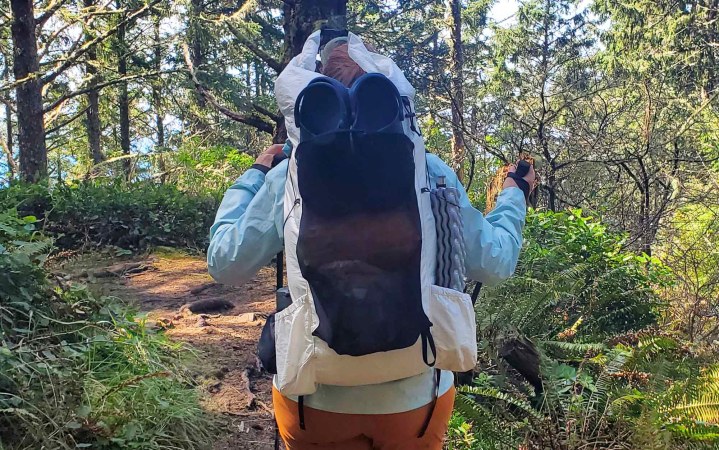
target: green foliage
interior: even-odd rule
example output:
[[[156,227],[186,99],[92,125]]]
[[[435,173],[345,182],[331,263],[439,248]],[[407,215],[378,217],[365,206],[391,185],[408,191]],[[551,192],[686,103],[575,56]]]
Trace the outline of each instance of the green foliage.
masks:
[[[533,211],[528,216],[525,231],[526,243],[515,276],[498,287],[484,290],[478,313],[483,328],[503,327],[510,324],[524,334],[546,340],[555,340],[559,336],[600,339],[612,334],[642,329],[657,322],[662,304],[653,287],[669,282],[668,272],[657,260],[622,251],[622,236],[610,232],[598,220],[582,215],[580,211],[555,213]]]
[[[473,425],[466,420],[466,415],[459,412],[454,412],[449,421],[447,437],[445,447],[448,450],[462,449],[471,450],[480,448],[478,440]],[[457,398],[457,406],[462,404],[462,398]]]
[[[449,425],[448,440],[448,448],[461,450],[476,449],[498,449],[513,445],[525,430],[526,425],[523,414],[527,413],[529,418],[538,416],[525,399],[513,396],[497,389],[497,380],[486,373],[481,373],[473,386],[459,387],[455,403],[455,412]],[[501,421],[503,427],[496,426]]]
[[[187,142],[175,153],[167,155],[173,170],[167,175],[168,180],[185,191],[196,194],[205,194],[216,195],[221,192],[235,179],[253,164],[255,158],[232,147],[220,145],[211,147],[203,147],[193,140]]]
[[[162,336],[148,331],[142,322],[110,298],[96,298],[82,286],[51,283],[42,263],[52,244],[34,229],[34,218],[20,219],[12,209],[0,213],[0,432],[3,449],[51,448],[56,449],[92,448],[103,449],[200,449],[208,441],[209,423],[199,406],[197,395],[181,365],[181,358],[187,351]]]
[[[455,416],[450,425],[449,449],[498,449],[502,448],[555,449],[601,448],[606,449],[640,448],[644,449],[711,448],[719,442],[719,387],[716,366],[692,353],[679,335],[657,331],[655,326],[667,309],[656,290],[671,286],[671,273],[655,259],[623,251],[623,237],[609,232],[601,223],[578,212],[555,213],[534,211],[529,214],[525,231],[526,245],[515,277],[499,287],[487,289],[477,307],[480,338],[480,365],[484,370],[475,381],[475,385],[459,389]],[[499,356],[508,337],[530,335],[538,345],[542,391],[530,390],[522,375]]]
[[[208,245],[209,232],[218,204],[218,197],[206,194],[189,194],[170,184],[156,184],[147,182],[130,184],[117,182],[109,185],[82,183],[73,186],[61,185],[52,188],[20,185],[0,191],[0,207],[17,207],[25,214],[33,214],[40,218],[44,231],[57,237],[57,245],[64,248],[76,248],[86,245],[96,246],[111,245],[134,250],[160,245],[204,249]]]
[[[590,353],[571,365],[556,361],[549,352],[543,355],[542,374],[544,390],[540,395],[529,394],[523,389],[521,381],[508,379],[500,374],[481,373],[473,386],[459,388],[455,416],[450,424],[450,448],[463,449],[527,448],[536,449],[575,449],[591,447],[610,449],[634,448],[669,449],[687,448],[711,449],[719,442],[719,388],[716,365],[701,369],[702,361],[687,361],[670,338],[648,334],[630,346],[618,345],[600,353]],[[661,342],[661,350],[647,353],[642,342],[647,340]]]
[[[661,233],[660,239],[662,243],[657,252],[658,256],[673,268],[677,280],[676,284],[664,292],[665,296],[671,300],[671,315],[674,319],[676,328],[685,333],[692,342],[705,347],[710,351],[712,345],[719,341],[719,277],[719,223],[717,213],[711,204],[703,205],[688,205],[676,211],[671,221],[671,226]]]

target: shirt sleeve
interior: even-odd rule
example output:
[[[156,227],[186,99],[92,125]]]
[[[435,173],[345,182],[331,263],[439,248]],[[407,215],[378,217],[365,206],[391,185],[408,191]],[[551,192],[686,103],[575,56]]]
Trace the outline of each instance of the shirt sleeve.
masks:
[[[464,227],[464,233],[467,252],[465,263],[468,277],[487,285],[495,284],[510,277],[515,271],[522,244],[522,230],[526,217],[526,206],[524,194],[520,189],[515,187],[504,189],[498,197],[496,208],[486,216],[472,206],[466,192],[454,173],[447,165],[434,155],[428,155],[427,159],[432,187],[436,186],[436,178],[444,175],[447,186],[457,188],[460,194],[460,205]]]
[[[282,225],[284,190],[287,162],[285,161],[266,174],[257,169],[251,168],[240,177],[226,192],[221,203],[210,231],[210,244],[208,250],[208,267],[210,275],[218,282],[236,286],[247,282],[283,248],[283,234]]]

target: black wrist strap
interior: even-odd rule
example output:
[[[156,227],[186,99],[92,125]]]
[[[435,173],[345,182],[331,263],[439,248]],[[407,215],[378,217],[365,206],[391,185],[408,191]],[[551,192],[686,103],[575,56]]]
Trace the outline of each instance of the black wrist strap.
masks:
[[[253,164],[251,167],[251,168],[259,170],[265,174],[267,174],[269,171],[270,169],[271,168],[261,164]]]
[[[517,185],[523,192],[526,200],[528,200],[530,192],[530,186],[528,182],[523,178],[515,173],[511,172],[506,177],[513,179]]]

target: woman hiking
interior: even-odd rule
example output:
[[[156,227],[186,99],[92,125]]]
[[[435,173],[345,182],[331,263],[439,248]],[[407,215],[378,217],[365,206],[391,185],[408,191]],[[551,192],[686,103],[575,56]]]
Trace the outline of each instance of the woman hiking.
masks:
[[[289,450],[320,449],[381,450],[441,449],[453,406],[455,394],[452,371],[432,369],[429,364],[424,372],[404,378],[375,384],[357,385],[317,384],[312,395],[293,395],[280,392],[280,381],[276,375],[273,389],[273,403],[280,435]],[[285,243],[285,227],[294,208],[285,208],[289,160],[285,159],[274,168],[272,163],[282,156],[291,156],[291,146],[273,145],[260,155],[252,166],[226,192],[211,230],[211,241],[208,252],[209,273],[219,282],[238,286],[248,281],[279,252],[283,250]],[[437,156],[426,154],[426,176],[431,187],[441,183],[458,190],[466,253],[464,263],[469,277],[485,284],[494,284],[507,278],[514,272],[522,243],[521,233],[526,213],[525,193],[517,184],[533,186],[535,176],[533,168],[521,179],[507,178],[494,210],[486,216],[472,207],[465,191],[452,170]],[[321,73],[350,88],[366,73],[352,57],[347,38],[338,38],[326,45],[321,55]],[[385,366],[376,370],[389,372],[391,367]],[[471,310],[468,320],[475,321]],[[349,178],[352,173],[341,174]]]

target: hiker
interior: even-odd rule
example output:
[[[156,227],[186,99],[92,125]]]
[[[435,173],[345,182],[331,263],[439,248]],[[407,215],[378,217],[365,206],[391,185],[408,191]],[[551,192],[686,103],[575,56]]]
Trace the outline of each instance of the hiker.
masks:
[[[491,285],[509,277],[514,272],[522,242],[521,231],[525,221],[527,187],[535,184],[533,168],[522,178],[507,178],[494,210],[485,217],[471,203],[453,171],[436,156],[426,153],[414,120],[409,84],[392,61],[368,51],[356,36],[336,39],[325,46],[321,56],[322,74],[333,79],[320,79],[318,90],[338,92],[338,98],[349,99],[345,90],[359,84],[365,72],[351,55],[367,65],[376,60],[386,79],[400,85],[396,96],[406,103],[408,113],[399,119],[402,126],[391,141],[397,148],[388,150],[364,145],[358,136],[342,143],[362,149],[351,154],[388,155],[390,165],[371,175],[380,185],[376,191],[365,184],[359,195],[341,196],[325,185],[315,186],[305,179],[343,150],[327,151],[325,141],[314,141],[305,110],[315,102],[301,77],[314,78],[314,55],[319,54],[319,35],[311,36],[303,52],[277,80],[278,103],[288,120],[291,145],[271,145],[226,192],[213,225],[208,253],[209,272],[218,282],[238,286],[249,280],[279,252],[286,250],[292,305],[274,316],[272,345],[277,344],[273,400],[278,430],[288,449],[441,449],[455,397],[452,371],[468,370],[476,364],[476,326],[473,308],[466,294],[425,283],[428,278],[423,247],[435,241],[428,231],[435,221],[425,221],[428,206],[416,201],[414,180],[426,180],[432,188],[442,185],[458,190],[464,245],[464,268],[469,278]],[[383,299],[382,306],[400,295],[407,304],[417,305],[422,319],[423,298],[432,304],[457,301],[453,308],[439,311],[422,332],[406,335],[411,345],[399,344],[389,348],[372,337],[402,335],[380,330],[343,339],[342,333],[373,321],[380,303],[372,303],[370,293]],[[353,164],[341,173],[325,173],[320,182],[341,184],[365,171],[377,170],[370,164]],[[335,308],[326,292],[336,292],[346,303],[356,300],[362,309],[351,310],[356,319],[332,324],[346,311]],[[399,168],[406,155],[415,155],[408,168],[411,196],[397,197],[404,187],[388,186],[405,176]],[[376,194],[388,205],[404,205],[398,210],[369,206],[369,210],[353,211],[364,206],[366,198]],[[378,245],[386,245],[381,265],[360,261]],[[463,354],[456,354],[442,339],[452,340],[454,332],[463,333]],[[382,98],[393,98],[394,86],[385,87],[380,76],[365,83],[372,88],[391,89]],[[402,322],[414,321],[412,309],[400,311]],[[400,290],[394,291],[394,282],[407,273]],[[300,165],[294,161],[304,144],[304,159]],[[301,119],[295,114],[303,114],[301,130],[292,127]],[[406,263],[403,254],[412,253],[413,263]],[[331,249],[344,254],[335,261]],[[315,95],[318,103],[327,104],[326,98]],[[337,139],[346,139],[347,133],[339,133]],[[392,295],[382,297],[385,287]],[[406,140],[402,129],[413,136]],[[353,346],[367,346],[364,352]],[[294,104],[302,96],[302,105]]]

